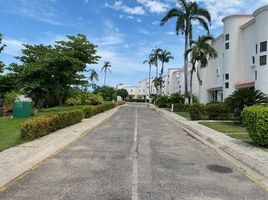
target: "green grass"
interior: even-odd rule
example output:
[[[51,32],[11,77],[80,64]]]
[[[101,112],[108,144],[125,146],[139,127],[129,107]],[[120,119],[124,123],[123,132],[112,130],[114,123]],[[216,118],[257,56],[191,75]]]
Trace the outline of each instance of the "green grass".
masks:
[[[21,144],[26,142],[21,137],[20,129],[19,126],[23,121],[34,118],[46,115],[63,111],[70,110],[76,108],[82,108],[83,106],[65,106],[61,107],[57,107],[46,109],[41,110],[40,112],[33,116],[29,118],[19,119],[12,119],[9,117],[0,117],[0,152],[11,147]]]
[[[190,119],[190,113],[188,112],[176,112],[177,114],[187,119]]]
[[[220,132],[224,133],[229,136],[234,138],[237,139],[244,141],[252,141],[247,132],[245,127],[243,127],[240,125],[233,122],[198,122],[201,124],[208,127]]]

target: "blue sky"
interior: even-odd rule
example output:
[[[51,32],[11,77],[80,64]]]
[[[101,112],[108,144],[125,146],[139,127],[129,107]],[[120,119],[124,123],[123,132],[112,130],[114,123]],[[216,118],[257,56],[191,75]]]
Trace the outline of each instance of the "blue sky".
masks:
[[[108,76],[107,83],[113,86],[120,83],[136,85],[139,80],[147,77],[148,71],[147,66],[142,63],[148,56],[152,48],[157,47],[170,51],[175,58],[165,67],[180,67],[183,63],[183,36],[176,36],[174,32],[174,20],[163,27],[159,27],[159,22],[169,8],[176,6],[176,0],[0,0],[0,32],[4,34],[4,43],[8,45],[4,52],[0,54],[0,59],[6,64],[16,61],[13,57],[20,54],[23,43],[38,44],[38,43],[51,44],[56,40],[60,40],[64,39],[66,34],[74,34],[81,33],[86,35],[90,41],[98,45],[98,53],[102,58],[97,66],[89,66],[99,71],[101,85],[103,80],[103,75],[100,70],[104,60],[110,61],[112,65],[112,71]],[[219,35],[222,31],[222,26],[221,19],[225,16],[240,13],[251,13],[262,5],[268,4],[268,0],[196,0],[201,6],[207,8],[212,14],[213,21],[211,29],[211,33],[215,36]],[[196,25],[195,28],[195,36],[203,33],[202,29]]]

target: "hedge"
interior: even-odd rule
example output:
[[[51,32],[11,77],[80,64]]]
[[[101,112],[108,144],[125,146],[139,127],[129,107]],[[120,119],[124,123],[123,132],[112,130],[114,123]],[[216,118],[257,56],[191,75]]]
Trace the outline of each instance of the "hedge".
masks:
[[[94,106],[90,106],[83,109],[85,114],[85,118],[90,118],[90,117],[102,112],[106,111],[115,107],[117,105],[114,103],[105,103],[100,105]]]
[[[209,119],[214,120],[220,120],[227,119],[228,117],[228,110],[227,106],[223,103],[208,103],[206,106],[206,113]]]
[[[206,111],[206,105],[202,104],[194,104],[189,106],[189,111],[191,119],[192,120],[200,120],[205,119],[207,118]]]
[[[170,107],[171,103],[170,105],[170,98],[169,100],[168,96],[161,96],[157,98],[155,102],[155,105],[159,107],[160,108],[165,108]]]
[[[20,125],[21,135],[23,139],[28,140],[32,140],[46,135],[52,132],[71,125],[81,122],[84,117],[84,113],[83,110],[72,110],[70,111],[66,111],[53,114],[41,117],[34,119],[28,120],[24,122]]]
[[[125,101],[130,102],[134,102],[141,103],[145,103],[148,101],[145,99],[128,99]]]
[[[103,104],[95,106],[86,106],[82,108],[74,110],[70,110],[56,113],[40,117],[35,119],[31,119],[24,122],[20,125],[21,135],[23,139],[28,140],[32,140],[46,135],[57,130],[61,129],[74,124],[81,122],[83,118],[88,118],[99,113],[106,111],[115,107],[117,105],[114,103],[103,103]]]
[[[241,115],[243,124],[246,128],[249,134],[249,135],[255,144],[259,146],[268,146],[268,107],[262,106],[250,106],[252,107],[247,107],[243,110]]]

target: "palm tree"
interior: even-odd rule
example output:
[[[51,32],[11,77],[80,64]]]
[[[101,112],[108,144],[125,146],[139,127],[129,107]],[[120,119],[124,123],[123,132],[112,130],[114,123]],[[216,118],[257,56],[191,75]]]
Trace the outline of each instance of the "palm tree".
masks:
[[[189,47],[189,43],[192,39],[192,22],[197,21],[209,34],[209,26],[211,22],[211,18],[210,13],[206,10],[202,8],[200,8],[196,2],[189,1],[185,0],[177,0],[178,4],[177,3],[178,7],[173,8],[169,10],[165,17],[161,19],[160,25],[163,25],[171,19],[176,17],[176,34],[179,35],[180,31],[185,37],[185,52]],[[188,57],[185,57],[184,62],[184,66],[185,88],[185,93],[187,96],[188,92]]]
[[[89,72],[90,72],[89,79],[91,82],[92,88],[94,89],[96,85],[95,83],[95,79],[97,81],[99,81],[97,72],[93,69],[90,69]]]
[[[103,66],[101,70],[104,71],[105,75],[104,80],[104,87],[106,83],[107,71],[109,71],[110,73],[111,69],[110,71],[111,65],[111,63],[107,61],[105,61]]]
[[[174,58],[171,54],[171,53],[166,50],[164,50],[164,52],[163,50],[159,56],[159,58],[162,64],[161,69],[160,76],[160,78],[161,76],[163,81],[164,67],[164,63],[168,63],[171,59],[175,59]],[[162,86],[160,89],[160,94],[162,94]]]
[[[153,81],[155,87],[157,91],[156,94],[160,93],[159,92],[159,90],[162,86],[164,82],[162,78],[163,77],[156,77]]]
[[[199,36],[197,41],[191,41],[191,45],[192,47],[185,52],[185,57],[186,59],[190,53],[191,55],[191,62],[192,66],[190,74],[190,102],[191,104],[192,96],[192,85],[193,73],[198,70],[198,66],[195,66],[198,64],[200,68],[205,68],[208,64],[208,60],[210,59],[214,59],[217,57],[217,53],[216,51],[211,44],[211,41],[215,39],[210,35],[205,35],[207,36]],[[198,77],[200,86],[202,84],[202,80],[201,82],[199,75]]]
[[[158,60],[160,55],[162,51],[162,49],[154,47],[156,48],[152,49],[152,51],[150,55],[151,58],[156,67],[156,77],[158,77]]]
[[[154,63],[154,62],[151,56],[149,56],[148,60],[146,60],[142,63],[144,64],[148,63],[149,67],[149,98],[151,94],[151,68]]]

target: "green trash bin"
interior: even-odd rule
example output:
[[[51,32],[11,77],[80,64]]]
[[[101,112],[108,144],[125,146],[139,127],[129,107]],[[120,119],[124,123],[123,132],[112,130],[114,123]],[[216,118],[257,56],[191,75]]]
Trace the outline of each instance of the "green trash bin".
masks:
[[[32,102],[26,101],[28,102],[15,101],[13,104],[13,117],[16,118],[26,118],[31,116],[32,114]]]

